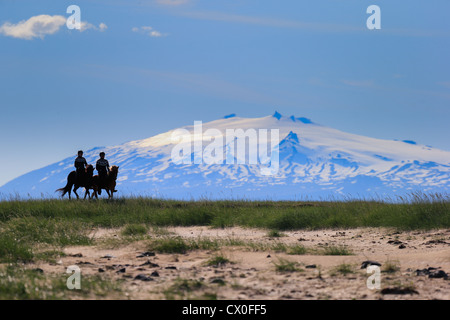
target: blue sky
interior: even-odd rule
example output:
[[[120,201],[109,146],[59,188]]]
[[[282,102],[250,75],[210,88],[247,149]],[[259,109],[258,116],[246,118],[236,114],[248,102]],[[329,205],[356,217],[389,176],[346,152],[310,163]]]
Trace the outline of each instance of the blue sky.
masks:
[[[271,114],[276,110],[283,114],[307,117],[316,122],[348,132],[384,139],[408,139],[450,151],[449,129],[450,107],[450,18],[450,2],[444,0],[422,1],[338,0],[318,1],[219,0],[28,1],[0,0],[0,145],[2,152],[0,159],[0,185],[22,174],[75,154],[78,149],[121,144],[127,141],[141,139],[181,126],[193,124],[194,120],[210,121],[231,113],[246,117],[259,117]],[[80,7],[84,31],[68,30],[61,17],[67,18],[66,8],[74,3]],[[381,30],[366,29],[367,7],[373,3],[381,8]],[[52,24],[45,29],[39,23],[31,25],[41,15],[50,15]]]

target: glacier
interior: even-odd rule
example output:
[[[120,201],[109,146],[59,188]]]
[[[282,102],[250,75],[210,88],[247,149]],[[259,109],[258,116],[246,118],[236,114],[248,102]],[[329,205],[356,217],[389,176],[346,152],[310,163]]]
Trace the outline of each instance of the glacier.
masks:
[[[203,124],[203,130],[217,129],[224,133],[227,129],[275,129],[279,130],[279,169],[276,175],[266,176],[261,174],[260,166],[256,164],[175,164],[170,157],[175,144],[172,135],[177,129],[184,129],[193,132],[194,125],[177,128],[146,139],[127,142],[118,146],[98,147],[85,151],[84,155],[89,164],[95,164],[100,151],[104,151],[110,164],[120,166],[117,184],[118,196],[139,196],[189,200],[212,199],[283,200],[371,199],[390,198],[419,191],[426,193],[448,193],[450,186],[450,152],[406,140],[402,141],[377,139],[349,133],[318,124],[307,118],[291,116],[287,117],[275,111],[274,115],[257,118],[242,118],[233,114]],[[67,158],[21,176],[0,187],[0,198],[5,199],[17,197],[24,198],[57,198],[55,190],[65,185],[67,176],[73,169],[74,155]],[[203,142],[203,148],[207,146],[208,142]],[[192,157],[198,156],[193,151]]]

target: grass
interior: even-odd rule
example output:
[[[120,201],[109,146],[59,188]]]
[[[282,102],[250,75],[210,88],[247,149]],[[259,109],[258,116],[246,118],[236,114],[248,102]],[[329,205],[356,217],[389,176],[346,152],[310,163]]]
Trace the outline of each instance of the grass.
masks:
[[[330,246],[323,249],[323,255],[334,255],[332,256],[340,255],[338,256],[347,255],[353,255],[353,253],[351,250],[344,246]]]
[[[290,255],[303,255],[308,253],[308,249],[301,245],[291,245],[287,247],[286,253]]]
[[[66,283],[68,275],[50,276],[42,273],[36,270],[22,268],[15,265],[8,265],[0,269],[0,300],[44,300],[42,299],[56,300],[99,297],[104,297],[116,294],[118,298],[122,296],[121,281],[112,281],[104,279],[99,276],[90,276],[82,275],[81,282],[81,290],[69,290]]]
[[[333,271],[332,274],[339,273],[345,276],[346,275],[350,274],[355,273],[354,268],[352,265],[343,263],[343,264],[338,265]]]
[[[198,250],[217,250],[221,247],[222,243],[221,241],[207,238],[188,239],[184,239],[180,237],[163,236],[165,237],[153,239],[149,242],[148,246],[148,250],[155,251],[159,253],[178,254],[183,254],[189,251]]]
[[[376,200],[322,201],[313,202],[289,201],[248,201],[242,200],[230,201],[182,201],[145,198],[121,198],[113,200],[87,201],[51,200],[0,201],[0,224],[8,223],[15,219],[30,219],[42,224],[47,221],[95,227],[117,228],[132,224],[161,227],[170,226],[209,226],[219,228],[233,226],[263,228],[274,231],[273,235],[286,230],[336,228],[375,227],[392,227],[402,230],[426,230],[450,227],[450,200],[448,195],[434,194],[430,195],[415,193],[406,198],[399,198],[396,202]]]
[[[147,227],[145,225],[135,224],[129,224],[125,226],[121,232],[122,235],[125,236],[139,236],[146,235],[148,231]]]
[[[67,291],[64,276],[44,276],[37,272],[26,269],[28,263],[39,261],[54,263],[64,255],[63,248],[70,246],[87,246],[102,242],[92,237],[93,230],[100,228],[118,228],[121,236],[109,244],[116,246],[138,239],[147,241],[148,250],[160,253],[181,254],[194,250],[216,251],[225,246],[242,246],[255,251],[279,252],[292,255],[313,254],[338,255],[349,255],[353,252],[347,247],[331,247],[308,249],[300,245],[283,243],[277,239],[284,236],[283,231],[369,227],[389,227],[399,231],[412,230],[450,229],[450,199],[448,195],[428,195],[416,193],[406,198],[400,198],[395,201],[363,200],[307,202],[297,201],[181,201],[146,198],[121,198],[113,200],[88,201],[46,200],[20,200],[0,201],[0,299],[64,299],[72,297],[100,296],[120,291],[120,282],[108,282],[97,276],[83,277],[82,291]],[[170,234],[166,228],[173,226],[204,226],[218,228],[235,226],[266,229],[271,243],[259,243],[237,239],[215,239],[203,238],[183,239]],[[203,283],[181,279],[175,286],[167,289],[168,296],[185,298],[198,290],[197,298],[217,298],[216,293],[205,292]],[[295,262],[282,259],[274,263],[277,272],[292,272],[301,271]],[[209,261],[213,266],[228,263],[227,258],[218,255]],[[384,272],[398,272],[398,266],[394,262],[384,264]],[[343,267],[337,272],[346,273],[347,269]]]
[[[383,265],[382,272],[387,273],[395,273],[399,271],[400,271],[400,269],[399,262],[397,261],[387,260]]]
[[[25,243],[19,239],[17,239],[8,234],[0,234],[0,262],[7,263],[18,263],[20,262],[25,263],[33,261],[34,256],[32,248],[30,245]]]
[[[279,258],[277,262],[273,262],[273,263],[275,266],[275,270],[278,272],[284,273],[289,272],[299,272],[303,271],[302,269],[298,268],[298,263],[286,259],[280,258]]]
[[[148,250],[155,251],[159,253],[178,254],[183,254],[192,249],[187,242],[180,237],[172,238],[156,239],[151,241],[148,247]]]
[[[42,251],[35,254],[34,253],[35,260],[37,260],[50,263],[56,263],[61,257],[65,257],[67,255],[63,252],[58,250],[45,250],[47,251]]]
[[[283,233],[278,230],[270,230],[267,235],[268,237],[273,238],[277,238],[284,237],[287,235]]]
[[[225,257],[220,255],[216,255],[207,261],[205,265],[209,266],[218,267],[223,266],[227,264],[234,263],[229,260],[229,259]]]
[[[183,299],[192,299],[191,293],[204,289],[206,286],[202,281],[189,279],[177,278],[171,286],[164,290],[164,295],[167,300],[173,300],[178,298]],[[218,297],[214,294],[206,293],[200,298],[210,299],[214,300]]]

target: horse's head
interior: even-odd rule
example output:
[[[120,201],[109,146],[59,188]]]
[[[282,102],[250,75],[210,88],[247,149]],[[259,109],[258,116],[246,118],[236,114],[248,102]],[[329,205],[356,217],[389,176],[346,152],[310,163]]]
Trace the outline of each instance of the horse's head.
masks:
[[[88,175],[92,176],[94,172],[94,168],[93,165],[89,165],[85,168],[87,169],[85,170]]]
[[[110,167],[110,171],[116,174],[118,173],[119,166],[116,166],[114,165]]]

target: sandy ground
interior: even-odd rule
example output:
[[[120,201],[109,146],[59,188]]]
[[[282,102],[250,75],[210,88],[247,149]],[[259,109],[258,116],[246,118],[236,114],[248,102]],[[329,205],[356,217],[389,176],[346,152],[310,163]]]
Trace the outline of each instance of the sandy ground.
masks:
[[[177,227],[168,229],[170,236],[180,236],[184,238],[238,239],[247,242],[266,244],[281,242],[287,244],[299,244],[317,251],[313,254],[293,255],[265,250],[258,251],[246,246],[224,247],[218,251],[195,250],[184,254],[157,254],[153,256],[138,258],[137,256],[148,249],[148,239],[120,245],[120,230],[96,230],[95,237],[99,239],[117,239],[116,244],[65,248],[65,256],[56,264],[43,263],[31,266],[42,268],[46,274],[64,274],[69,265],[79,265],[83,274],[100,274],[109,281],[123,281],[123,290],[118,298],[131,299],[164,299],[168,298],[187,299],[214,297],[221,299],[265,300],[276,299],[450,299],[450,281],[444,278],[430,278],[426,275],[417,275],[415,270],[433,267],[450,273],[450,230],[419,231],[398,233],[388,229],[362,229],[283,232],[284,237],[270,238],[266,230],[245,229],[241,228],[211,229],[207,227]],[[389,263],[399,266],[399,271],[391,273],[381,272],[381,290],[367,288],[368,273],[366,269],[361,269],[361,263],[367,260],[377,261],[382,264],[381,271]],[[203,286],[187,291],[173,289],[173,285],[180,279],[202,280]],[[320,249],[329,246],[346,246],[354,255],[334,256],[320,254]],[[284,259],[296,263],[300,271],[288,272],[277,272],[274,265]],[[205,262],[217,255],[224,256],[232,262],[218,267],[205,266]],[[350,264],[352,272],[345,275],[335,270],[342,264]],[[139,274],[147,275],[151,281],[143,281],[134,279]],[[405,290],[399,293],[388,293],[388,289]],[[154,265],[142,265],[149,261]]]

